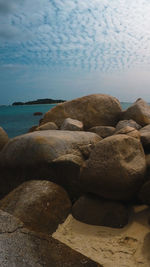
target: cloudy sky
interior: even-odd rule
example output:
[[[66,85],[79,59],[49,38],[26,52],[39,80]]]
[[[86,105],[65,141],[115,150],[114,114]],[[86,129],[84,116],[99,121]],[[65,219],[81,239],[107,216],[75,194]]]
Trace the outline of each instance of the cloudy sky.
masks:
[[[144,0],[79,0],[0,0],[0,104],[10,104],[15,101],[26,101],[39,98],[51,98],[72,99],[84,95],[94,93],[104,93],[116,96],[119,100],[131,102],[142,96],[145,100],[150,101],[150,0]]]

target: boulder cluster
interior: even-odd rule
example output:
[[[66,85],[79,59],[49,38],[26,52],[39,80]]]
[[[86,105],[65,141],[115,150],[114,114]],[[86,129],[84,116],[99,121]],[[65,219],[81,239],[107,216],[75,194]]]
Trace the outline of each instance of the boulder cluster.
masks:
[[[47,112],[41,120],[38,126],[33,126],[29,133],[9,139],[4,130],[0,127],[0,205],[2,225],[5,230],[1,229],[2,236],[0,242],[9,247],[2,251],[1,266],[4,261],[8,260],[7,266],[11,264],[11,255],[18,266],[54,266],[74,266],[78,267],[83,266],[88,267],[101,266],[97,263],[92,261],[52,238],[48,238],[66,218],[70,212],[75,219],[88,224],[119,228],[126,226],[130,218],[130,212],[134,203],[150,205],[150,107],[144,100],[139,99],[124,112],[118,100],[110,95],[94,94],[59,104]],[[23,262],[21,258],[22,253],[26,254]],[[18,245],[21,244],[22,250],[18,252]],[[20,253],[15,259],[14,253]],[[25,252],[25,244],[29,246]],[[15,247],[10,248],[15,241]],[[10,241],[7,240],[12,232]],[[150,222],[150,217],[146,219]]]

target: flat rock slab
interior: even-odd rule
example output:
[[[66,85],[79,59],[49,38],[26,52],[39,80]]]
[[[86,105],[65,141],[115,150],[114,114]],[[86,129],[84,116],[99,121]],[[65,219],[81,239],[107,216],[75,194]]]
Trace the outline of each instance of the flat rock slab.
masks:
[[[0,266],[3,267],[101,267],[101,265],[73,250],[64,244],[58,241],[53,238],[46,235],[39,234],[30,231],[23,227],[23,224],[17,219],[11,215],[2,211],[0,211],[0,258]]]
[[[128,266],[137,267],[150,267],[150,255],[149,251],[150,247],[150,227],[148,223],[148,217],[150,213],[150,209],[146,206],[135,206],[129,224],[125,228],[121,229],[114,229],[106,227],[100,226],[93,226],[82,223],[76,220],[70,215],[67,219],[64,224],[60,225],[56,232],[52,235],[57,239],[83,254],[100,263],[105,267],[130,267]]]

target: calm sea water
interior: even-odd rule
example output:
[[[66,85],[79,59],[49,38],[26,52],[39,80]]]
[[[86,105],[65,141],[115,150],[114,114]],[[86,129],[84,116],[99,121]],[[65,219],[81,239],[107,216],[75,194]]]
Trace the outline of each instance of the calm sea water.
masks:
[[[29,128],[30,128],[34,125],[38,125],[39,121],[42,116],[34,116],[33,113],[36,112],[40,112],[44,113],[51,109],[51,108],[55,106],[55,104],[44,104],[40,105],[34,105],[14,106],[0,106],[0,125],[7,133],[10,138],[23,134],[28,132]],[[132,103],[122,102],[121,104],[123,109],[124,109],[128,108],[131,104]]]

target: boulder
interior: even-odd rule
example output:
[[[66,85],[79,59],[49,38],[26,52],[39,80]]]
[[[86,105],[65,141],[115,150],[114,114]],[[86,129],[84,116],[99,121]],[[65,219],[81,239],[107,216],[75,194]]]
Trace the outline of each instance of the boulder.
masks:
[[[132,105],[124,112],[123,113],[123,119],[126,120],[132,119],[132,120],[136,121],[139,125],[144,126],[148,124],[150,124],[150,107],[144,100],[140,98],[141,99],[137,99],[137,101]]]
[[[143,203],[147,205],[150,205],[150,181],[148,181],[145,183],[144,184],[141,189],[139,193],[139,195],[140,201],[141,199]]]
[[[150,124],[140,129],[140,133],[141,139],[142,144],[145,149],[150,149]]]
[[[77,200],[73,206],[72,210],[72,214],[74,218],[84,223],[90,224],[93,225],[98,225],[116,228],[121,228],[128,224],[128,210],[126,206],[116,201],[108,200],[99,198],[96,196],[91,194],[87,194],[83,196],[82,196]]]
[[[38,125],[35,125],[31,127],[28,131],[28,133],[33,132],[37,129]]]
[[[48,181],[32,180],[22,184],[12,191],[1,200],[0,201],[0,209],[9,213],[20,219],[24,223],[26,227],[34,231],[46,233],[51,234],[56,230],[59,224],[64,222],[70,211],[71,207],[71,203],[69,198],[66,192],[63,188],[58,185]]]
[[[94,193],[102,197],[110,199],[121,200],[129,200],[135,197],[136,193],[144,182],[144,177],[146,169],[146,164],[145,155],[140,141],[136,139],[126,135],[115,135],[108,137],[97,143],[91,153],[89,158],[82,167],[80,177],[81,186],[83,187],[85,192],[89,192]]]
[[[115,134],[125,134],[132,137],[140,140],[140,135],[139,131],[132,127],[128,126],[127,126],[123,128],[122,128],[119,130],[115,131],[114,135]]]
[[[115,130],[115,127],[109,126],[96,126],[91,128],[87,131],[94,132],[100,136],[100,137],[105,138],[114,134]]]
[[[0,258],[0,266],[5,267],[13,266],[16,267],[28,267],[26,266],[35,267],[96,267],[100,267],[101,265],[95,262],[79,253],[57,240],[45,234],[34,232],[25,228],[23,224],[18,219],[11,215],[5,212],[0,211]]]
[[[9,140],[7,133],[6,133],[2,127],[0,127],[0,150],[2,150],[2,149]]]
[[[71,192],[71,190],[79,192],[80,183],[78,179],[80,168],[79,162],[83,162],[85,158],[86,160],[91,152],[91,148],[102,139],[94,133],[85,132],[81,131],[74,131],[47,130],[43,131],[37,131],[16,137],[10,140],[3,150],[0,154],[0,169],[1,173],[0,186],[0,196],[2,197],[20,184],[27,180],[36,179],[46,179],[61,185]],[[74,155],[79,158],[77,165],[73,159]],[[62,159],[63,156],[67,157],[62,160]],[[61,166],[61,170],[60,172],[59,166]]]
[[[101,126],[115,126],[119,120],[120,119],[120,115],[122,110],[119,101],[115,98],[111,96],[100,94],[93,94],[95,95],[90,95],[75,99],[58,105],[53,108],[46,113],[42,121],[42,124],[51,121],[55,122],[58,126],[59,127],[61,126],[63,122],[66,118],[70,118],[78,120],[83,122],[84,127],[86,130],[90,128],[98,125]]]
[[[116,127],[116,131],[118,131],[123,128],[127,126],[134,128],[137,130],[139,130],[141,127],[139,124],[134,121],[135,120],[129,119],[131,120],[122,120],[117,123]]]
[[[50,122],[46,123],[37,127],[36,129],[37,131],[44,130],[58,130],[58,129],[57,125],[53,122]]]
[[[82,131],[83,129],[83,123],[81,121],[69,118],[66,118],[62,124],[60,129],[63,130],[78,131]]]

